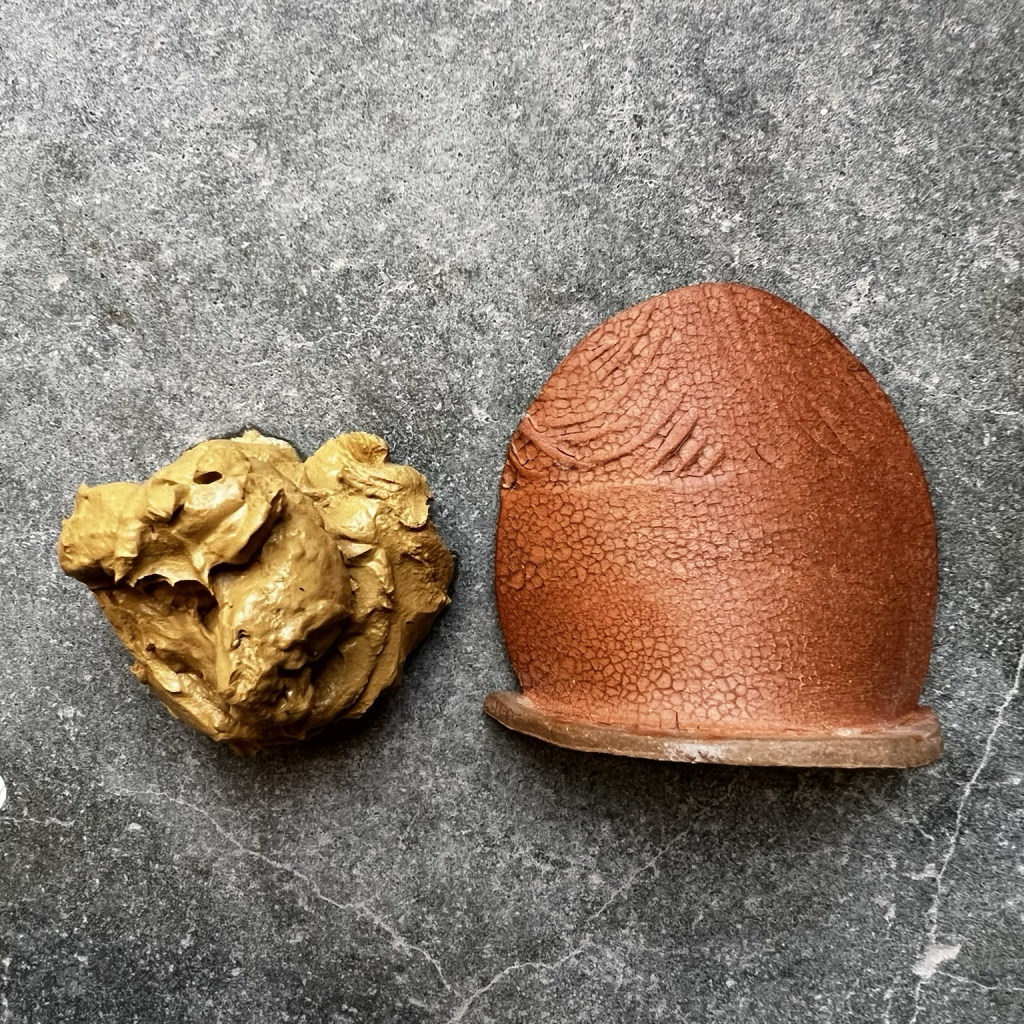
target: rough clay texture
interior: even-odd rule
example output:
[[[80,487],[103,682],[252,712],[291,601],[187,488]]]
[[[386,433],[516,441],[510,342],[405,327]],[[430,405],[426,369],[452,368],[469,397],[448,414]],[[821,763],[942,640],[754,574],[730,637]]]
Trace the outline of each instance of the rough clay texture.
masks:
[[[864,367],[815,320],[775,296],[742,285],[703,284],[660,295],[612,317],[581,340],[546,383],[512,438],[503,479],[496,554],[498,609],[509,652],[524,692],[539,710],[597,723],[668,732],[703,728],[709,735],[866,727],[897,721],[915,709],[928,665],[937,582],[934,521],[923,473],[899,417]]]
[[[177,1024],[500,1024],[1016,1024],[1024,1015],[1024,695],[1017,672],[1024,641],[1022,559],[1022,109],[1021,22],[1019,2],[724,2],[387,3],[24,0],[0,4],[0,582],[0,777],[0,1021]],[[495,616],[493,546],[508,438],[556,365],[593,327],[645,297],[709,279],[744,281],[785,297],[840,337],[890,395],[922,461],[936,511],[940,580],[933,656],[923,695],[945,727],[946,755],[924,770],[851,772],[676,765],[563,751],[505,730],[480,711],[485,693],[517,688]],[[338,432],[369,430],[431,482],[433,521],[459,560],[450,606],[406,664],[404,682],[344,732],[242,758],[175,721],[128,672],[131,660],[82,586],[59,571],[53,545],[79,482],[146,479],[189,446],[248,426],[293,442],[304,457]]]
[[[454,562],[429,519],[427,481],[413,468],[388,462],[388,447],[379,437],[357,432],[329,439],[304,463],[288,443],[247,430],[240,438],[203,441],[142,484],[116,483],[78,489],[73,513],[63,524],[56,549],[63,571],[87,584],[135,661],[131,669],[177,717],[243,753],[313,735],[337,719],[361,716],[381,693],[398,683],[404,660],[448,602]]]

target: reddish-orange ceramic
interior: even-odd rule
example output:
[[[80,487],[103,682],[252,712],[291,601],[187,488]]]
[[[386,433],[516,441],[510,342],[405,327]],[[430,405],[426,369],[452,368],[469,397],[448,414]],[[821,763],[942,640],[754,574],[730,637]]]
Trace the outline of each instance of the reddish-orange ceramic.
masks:
[[[937,582],[935,524],[922,468],[895,410],[866,368],[818,321],[775,295],[739,284],[701,284],[659,295],[613,317],[582,339],[551,376],[512,437],[502,481],[496,556],[497,608],[521,692],[490,694],[485,710],[511,728],[569,747],[668,759],[755,764],[906,766],[927,763],[941,754],[941,732],[933,712],[917,705],[929,660]]]

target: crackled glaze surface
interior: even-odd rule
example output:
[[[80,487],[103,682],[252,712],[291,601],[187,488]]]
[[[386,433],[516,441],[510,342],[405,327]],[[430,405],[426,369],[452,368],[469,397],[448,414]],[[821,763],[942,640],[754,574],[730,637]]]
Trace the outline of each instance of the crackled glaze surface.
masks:
[[[893,408],[867,370],[816,320],[776,296],[739,284],[703,284],[662,294],[610,318],[580,342],[552,375],[513,436],[503,477],[496,560],[499,613],[513,664],[527,698],[549,713],[639,729],[673,731],[695,726],[732,734],[786,728],[819,730],[894,722],[914,710],[928,665],[936,591],[936,533],[927,487],[913,448]]]

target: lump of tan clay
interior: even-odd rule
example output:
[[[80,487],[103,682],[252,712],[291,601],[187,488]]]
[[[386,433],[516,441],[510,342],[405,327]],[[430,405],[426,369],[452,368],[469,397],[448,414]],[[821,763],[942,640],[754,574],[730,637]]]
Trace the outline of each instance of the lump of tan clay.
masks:
[[[88,586],[135,661],[132,670],[178,718],[243,752],[303,738],[338,718],[361,716],[383,690],[398,684],[404,660],[446,605],[454,561],[428,518],[429,491],[425,478],[411,467],[389,463],[386,443],[371,434],[355,433],[335,437],[303,463],[288,443],[248,431],[239,438],[202,442],[145,482],[80,487],[72,516],[64,521],[57,548],[62,569]]]
[[[496,555],[498,609],[510,657],[524,692],[491,694],[484,708],[511,728],[572,748],[674,760],[830,766],[908,766],[928,763],[942,753],[941,730],[933,712],[917,705],[929,660],[937,582],[935,525],[926,482],[909,438],[892,406],[864,366],[815,319],[774,295],[738,284],[703,284],[656,296],[598,326],[571,351],[540,392],[512,438],[502,484]]]

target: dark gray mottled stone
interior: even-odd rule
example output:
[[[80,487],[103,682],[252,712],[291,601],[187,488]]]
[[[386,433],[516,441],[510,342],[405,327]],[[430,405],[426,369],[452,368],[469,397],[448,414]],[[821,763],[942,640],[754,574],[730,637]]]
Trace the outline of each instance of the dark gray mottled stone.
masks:
[[[1022,273],[1022,18],[1018,2],[699,3],[402,4],[14,1],[0,5],[0,291],[2,442],[0,771],[8,790],[0,816],[0,1022],[714,1022],[980,1024],[1024,1020],[1024,768],[1021,678]],[[924,771],[857,773],[674,766],[560,752],[506,732],[481,716],[485,692],[513,686],[494,613],[490,573],[498,475],[511,428],[557,361],[591,325],[650,294],[703,279],[737,279],[781,293],[833,328],[874,372],[903,415],[933,487],[942,551],[942,592],[928,696],[947,728],[948,756]],[[245,761],[176,723],[127,673],[128,660],[84,588],[59,574],[52,547],[78,482],[144,477],[193,442],[248,423],[310,451],[333,431],[376,430],[434,483],[438,524],[461,560],[453,607],[410,663],[406,685],[350,732]]]

